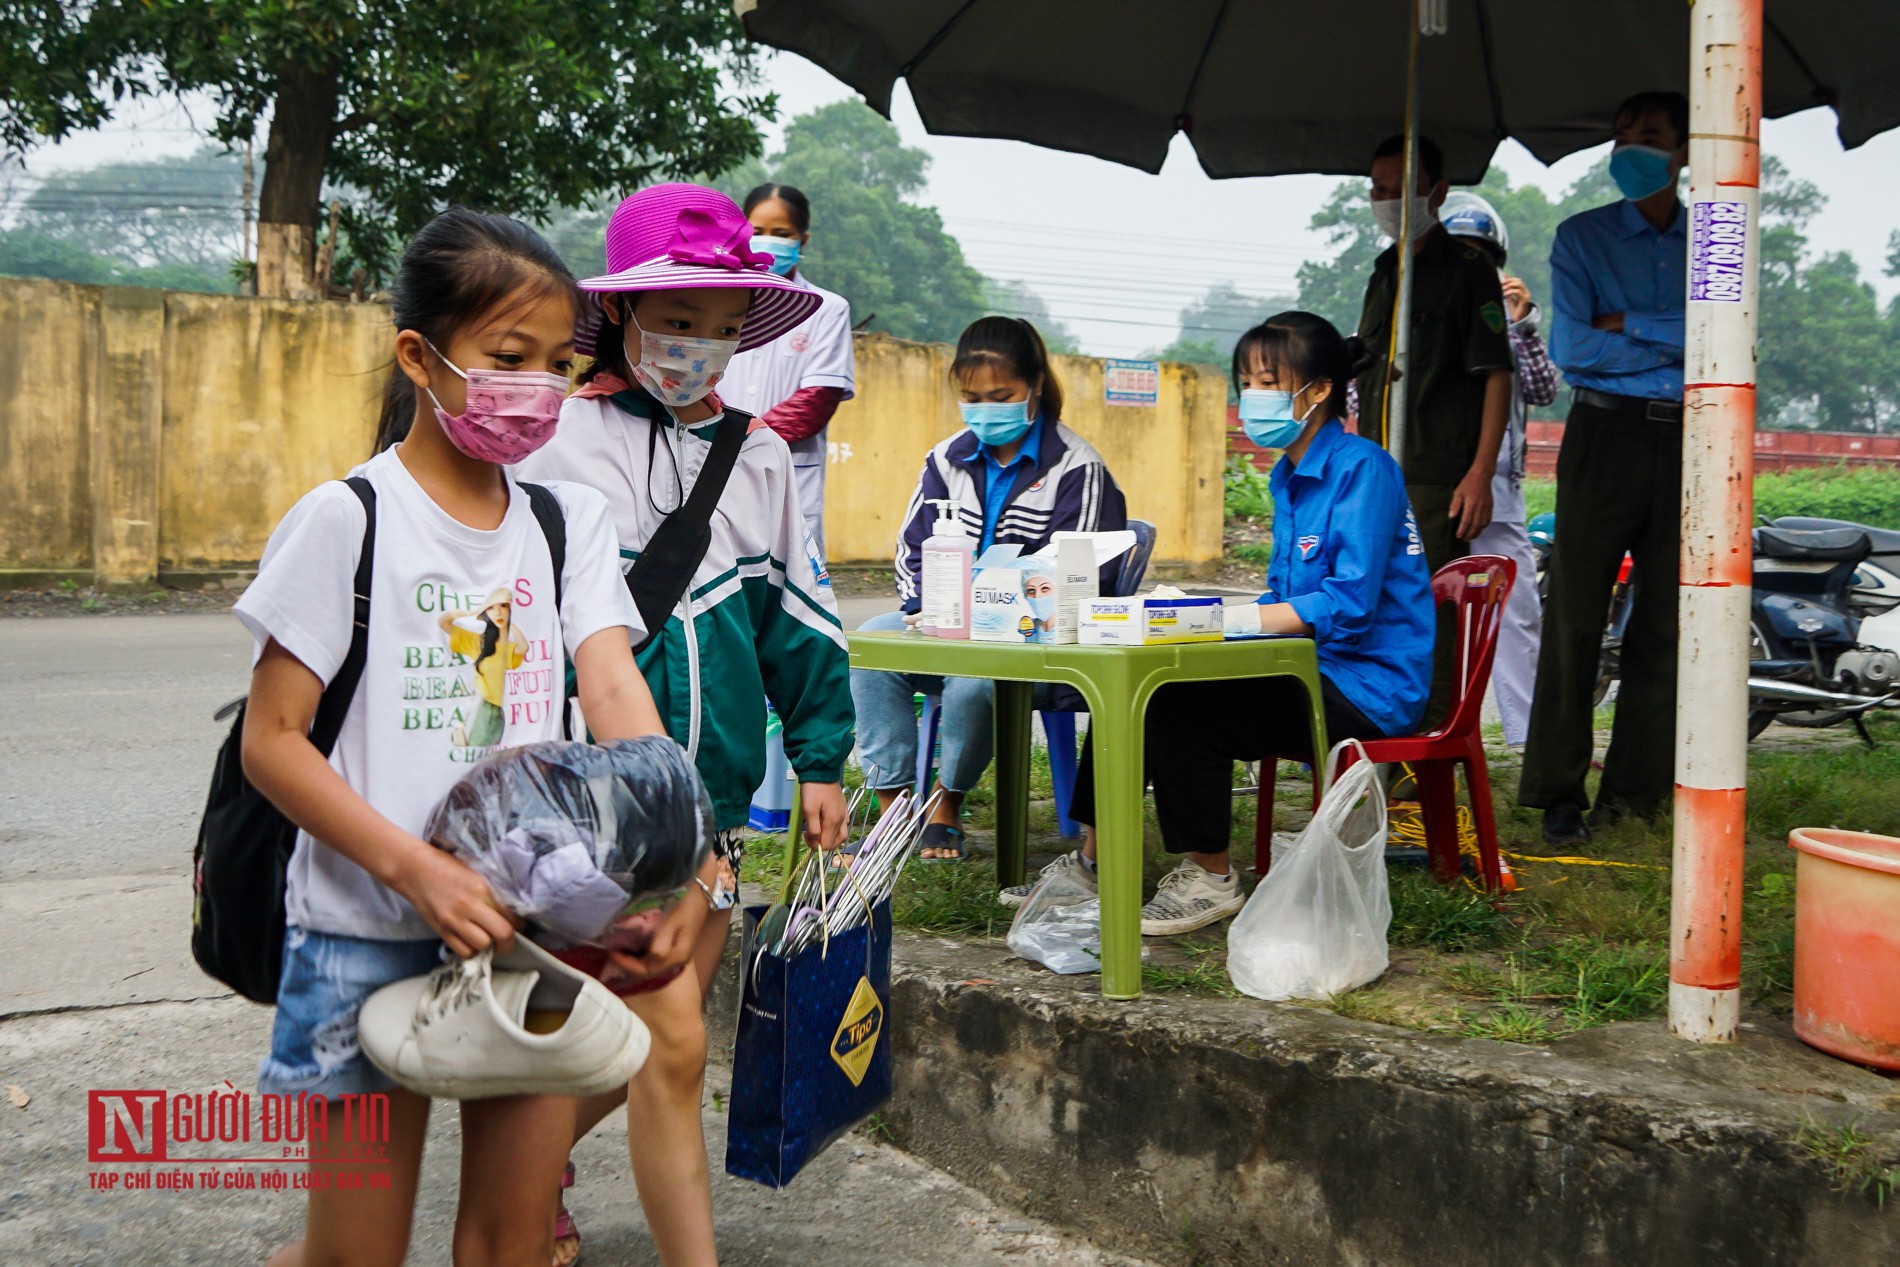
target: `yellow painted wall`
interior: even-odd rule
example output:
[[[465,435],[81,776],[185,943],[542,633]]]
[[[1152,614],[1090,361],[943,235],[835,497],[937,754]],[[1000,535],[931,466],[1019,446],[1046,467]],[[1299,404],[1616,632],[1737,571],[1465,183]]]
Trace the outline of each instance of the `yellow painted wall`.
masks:
[[[163,573],[240,570],[254,564],[277,520],[302,493],[368,457],[389,352],[390,320],[383,306],[271,301],[0,279],[0,573],[90,569],[103,581],[139,582]],[[1128,499],[1130,514],[1158,524],[1157,560],[1196,566],[1219,557],[1226,387],[1217,371],[1165,365],[1156,408],[1111,407],[1103,403],[1102,363],[1089,357],[1059,357],[1056,368],[1068,399],[1063,421],[1100,449]],[[887,563],[925,452],[960,426],[948,369],[952,349],[873,336],[857,337],[857,393],[832,422],[826,535],[833,563]]]
[[[172,294],[166,308],[168,355],[164,378],[164,445],[159,564],[163,570],[214,569],[254,565],[277,521],[300,496],[318,483],[344,474],[370,455],[391,343],[389,310],[380,305],[230,299],[217,296]]]
[[[0,283],[0,568],[80,569],[90,566],[92,520],[88,473],[88,419],[94,392],[93,369],[98,340],[99,289],[51,282],[15,283]]]
[[[1164,365],[1157,407],[1110,406],[1104,402],[1103,363],[1093,357],[1057,356],[1053,365],[1066,397],[1063,422],[1099,449],[1127,499],[1129,514],[1157,524],[1156,560],[1195,566],[1219,558],[1222,540],[1222,486],[1227,398],[1226,379],[1207,366]],[[833,563],[888,562],[926,451],[962,428],[948,374],[953,349],[941,344],[914,344],[886,337],[859,335],[855,343],[857,395],[840,407],[828,431],[831,448],[826,487],[826,543]]]

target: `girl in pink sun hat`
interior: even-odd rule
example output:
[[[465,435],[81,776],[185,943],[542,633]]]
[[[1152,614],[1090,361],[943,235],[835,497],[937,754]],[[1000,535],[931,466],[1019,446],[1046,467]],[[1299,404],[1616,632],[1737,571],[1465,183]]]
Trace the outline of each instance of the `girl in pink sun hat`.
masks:
[[[523,478],[574,480],[602,491],[609,502],[629,587],[652,635],[634,648],[668,732],[692,757],[713,801],[719,851],[701,886],[670,910],[644,954],[615,956],[610,982],[654,1033],[653,1056],[626,1091],[582,1102],[576,1139],[625,1103],[636,1179],[660,1260],[667,1267],[715,1264],[709,1171],[699,1116],[707,1048],[701,1006],[724,949],[750,801],[764,778],[767,698],[782,718],[785,753],[799,781],[806,834],[826,849],[842,845],[847,830],[840,775],[854,738],[846,645],[826,570],[804,527],[789,447],[749,414],[724,406],[714,390],[733,354],[769,343],[807,320],[823,299],[801,281],[770,272],[771,255],[751,250],[752,226],[733,200],[707,187],[675,183],[646,188],[621,202],[607,226],[605,273],[579,282],[593,309],[575,343],[596,360],[564,404],[556,436],[519,468]],[[557,1226],[557,1262],[568,1262],[579,1247],[572,1220],[564,1212]],[[708,507],[691,497],[703,482],[724,479],[702,530],[696,523]]]

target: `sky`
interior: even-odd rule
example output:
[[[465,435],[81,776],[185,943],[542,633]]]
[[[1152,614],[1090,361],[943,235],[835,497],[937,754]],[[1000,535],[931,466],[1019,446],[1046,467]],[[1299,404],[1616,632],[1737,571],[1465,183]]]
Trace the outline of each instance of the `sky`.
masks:
[[[1109,162],[1008,141],[933,136],[925,132],[900,83],[892,113],[903,139],[932,156],[923,201],[936,206],[972,264],[992,277],[1025,281],[1090,354],[1129,357],[1164,346],[1178,334],[1178,309],[1220,280],[1262,297],[1292,294],[1299,263],[1331,253],[1324,239],[1306,225],[1340,178],[1311,176],[1213,180],[1203,175],[1185,138],[1177,137],[1163,171],[1155,176]],[[1830,201],[1809,228],[1816,249],[1851,251],[1885,300],[1900,291],[1900,281],[1882,277],[1888,236],[1900,223],[1900,131],[1887,133],[1848,153],[1837,142],[1832,111],[1819,108],[1763,125],[1764,150],[1783,159],[1793,175],[1816,183]],[[209,107],[172,104],[145,107],[105,130],[37,151],[27,160],[30,173],[190,153],[202,142],[193,121],[210,122]],[[824,70],[792,54],[772,53],[762,59],[763,83],[780,97],[780,125],[767,125],[768,145],[785,119],[853,94]],[[1533,183],[1558,193],[1599,160],[1603,149],[1583,151],[1548,168],[1509,141],[1495,159],[1517,184]],[[823,206],[815,208],[815,232],[823,233]]]

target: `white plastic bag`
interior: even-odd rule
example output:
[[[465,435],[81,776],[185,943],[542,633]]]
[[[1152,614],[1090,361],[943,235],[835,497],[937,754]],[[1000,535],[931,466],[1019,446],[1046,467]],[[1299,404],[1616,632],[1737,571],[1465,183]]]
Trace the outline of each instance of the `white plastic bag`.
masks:
[[[1228,971],[1237,989],[1260,999],[1325,998],[1375,980],[1389,965],[1387,942],[1391,909],[1383,851],[1387,829],[1384,792],[1376,768],[1359,749],[1359,760],[1330,786],[1317,813],[1288,850],[1274,849],[1271,869],[1229,928]],[[1335,747],[1327,760],[1334,770],[1346,745],[1360,746],[1348,739]]]
[[[1006,940],[1011,952],[1060,974],[1081,974],[1100,970],[1100,903],[1097,894],[1065,872],[1059,872],[1036,885],[1013,921]]]

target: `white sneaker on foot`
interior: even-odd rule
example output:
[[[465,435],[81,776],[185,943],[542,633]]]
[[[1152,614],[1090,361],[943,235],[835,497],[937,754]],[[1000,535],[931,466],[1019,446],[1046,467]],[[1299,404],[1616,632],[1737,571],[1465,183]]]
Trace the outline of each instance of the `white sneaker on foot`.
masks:
[[[1066,873],[1091,892],[1098,890],[1095,870],[1084,861],[1080,848],[1060,856],[1045,866],[1034,880],[1002,889],[997,896],[1002,905],[1014,908],[1022,906],[1036,886],[1043,880]]]
[[[565,964],[524,937],[517,937],[513,949],[503,956],[491,951],[379,989],[362,1005],[358,1024],[360,1046],[372,1063],[405,1088],[432,1097],[467,1099],[526,1094],[588,1096],[624,1086],[646,1062],[651,1040],[647,1026],[600,982]],[[526,1025],[529,1010],[558,1014],[559,1025],[545,1032],[531,1032]]]
[[[1184,859],[1160,881],[1155,897],[1142,907],[1142,935],[1147,936],[1173,935],[1193,931],[1237,913],[1246,902],[1235,872],[1231,868],[1225,877],[1217,877],[1204,870],[1189,857]]]

